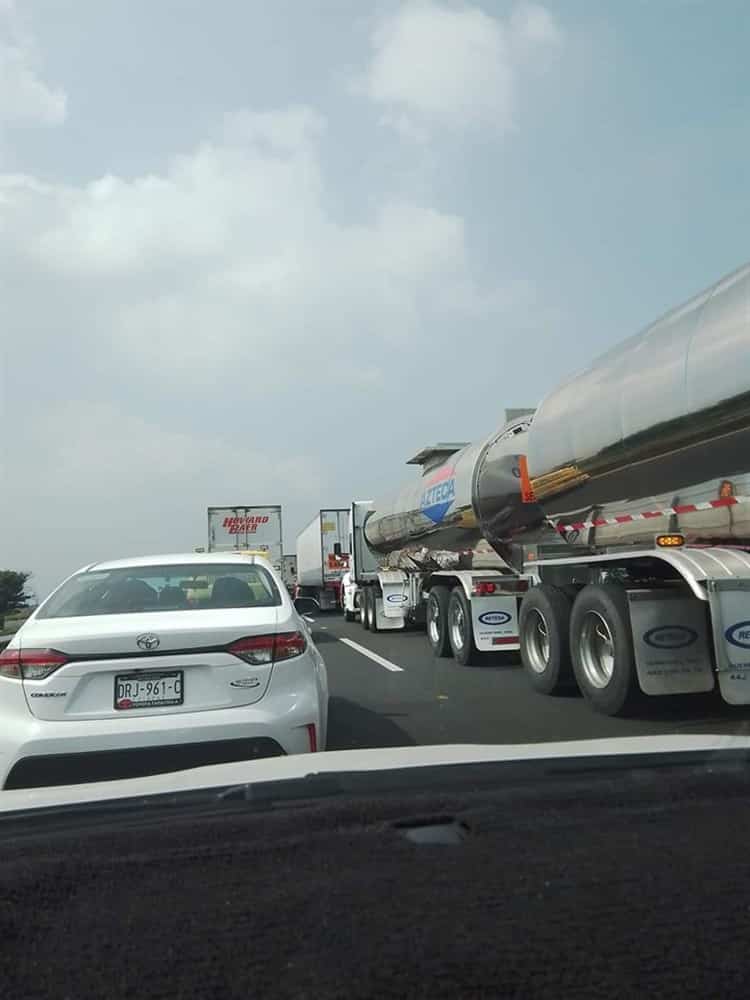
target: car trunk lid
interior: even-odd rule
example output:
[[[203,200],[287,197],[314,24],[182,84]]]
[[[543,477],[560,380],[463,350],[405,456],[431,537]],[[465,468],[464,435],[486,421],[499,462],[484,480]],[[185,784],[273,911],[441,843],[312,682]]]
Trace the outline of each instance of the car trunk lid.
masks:
[[[50,720],[74,720],[159,715],[233,707],[255,703],[265,694],[273,666],[272,662],[251,664],[229,652],[227,647],[238,639],[276,634],[279,610],[275,607],[211,610],[187,610],[30,621],[19,636],[22,650],[54,650],[64,654],[67,660],[46,678],[22,681],[30,711],[37,717]]]

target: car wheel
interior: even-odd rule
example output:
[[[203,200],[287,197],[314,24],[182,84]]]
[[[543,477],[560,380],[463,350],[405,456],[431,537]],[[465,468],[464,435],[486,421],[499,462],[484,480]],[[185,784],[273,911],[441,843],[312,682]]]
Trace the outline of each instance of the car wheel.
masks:
[[[426,617],[428,641],[435,656],[444,658],[452,656],[448,635],[447,625],[448,606],[450,593],[447,587],[438,585],[431,589],[428,597]]]
[[[570,621],[573,599],[560,589],[550,585],[542,584],[528,591],[522,601],[519,618],[520,656],[525,671],[533,688],[540,693],[553,694],[573,686],[575,682],[572,667],[569,638]]]
[[[373,589],[368,596],[368,627],[371,632],[376,633],[380,631],[377,620],[377,592]]]
[[[637,680],[629,609],[626,590],[617,584],[587,585],[579,594],[573,606],[570,627],[570,646],[575,677],[582,694],[595,710],[610,716],[627,714],[639,701],[640,691]]]
[[[480,655],[474,640],[470,602],[467,599],[462,587],[458,586],[451,591],[448,606],[448,633],[450,645],[455,659],[460,665],[473,665],[479,662]]]

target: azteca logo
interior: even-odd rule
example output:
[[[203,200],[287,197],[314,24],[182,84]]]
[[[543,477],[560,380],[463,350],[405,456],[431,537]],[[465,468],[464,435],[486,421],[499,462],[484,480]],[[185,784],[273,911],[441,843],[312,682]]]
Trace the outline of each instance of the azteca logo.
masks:
[[[455,500],[455,467],[443,467],[428,479],[420,501],[420,509],[426,516],[436,524],[440,523]]]

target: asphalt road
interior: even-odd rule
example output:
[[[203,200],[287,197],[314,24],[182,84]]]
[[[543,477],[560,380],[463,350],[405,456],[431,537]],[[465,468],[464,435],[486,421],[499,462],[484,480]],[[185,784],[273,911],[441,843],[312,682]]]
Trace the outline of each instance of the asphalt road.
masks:
[[[727,706],[716,693],[687,697],[646,699],[638,715],[624,719],[601,716],[592,711],[580,696],[550,697],[537,694],[528,685],[517,654],[497,654],[492,661],[479,667],[461,667],[451,659],[433,658],[424,631],[370,634],[357,623],[346,623],[339,614],[317,615],[311,627],[328,667],[330,699],[328,749],[459,743],[515,743],[675,733],[741,733],[750,736],[750,706],[739,708]],[[367,651],[387,662],[383,663],[368,657]],[[348,645],[352,641],[364,650]]]

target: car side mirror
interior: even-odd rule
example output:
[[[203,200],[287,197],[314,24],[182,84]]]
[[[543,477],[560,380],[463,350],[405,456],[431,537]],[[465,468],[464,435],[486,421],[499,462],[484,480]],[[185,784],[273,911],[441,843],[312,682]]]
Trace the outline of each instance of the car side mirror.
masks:
[[[320,611],[320,605],[316,599],[309,597],[298,597],[294,599],[294,605],[297,612],[303,615]]]

